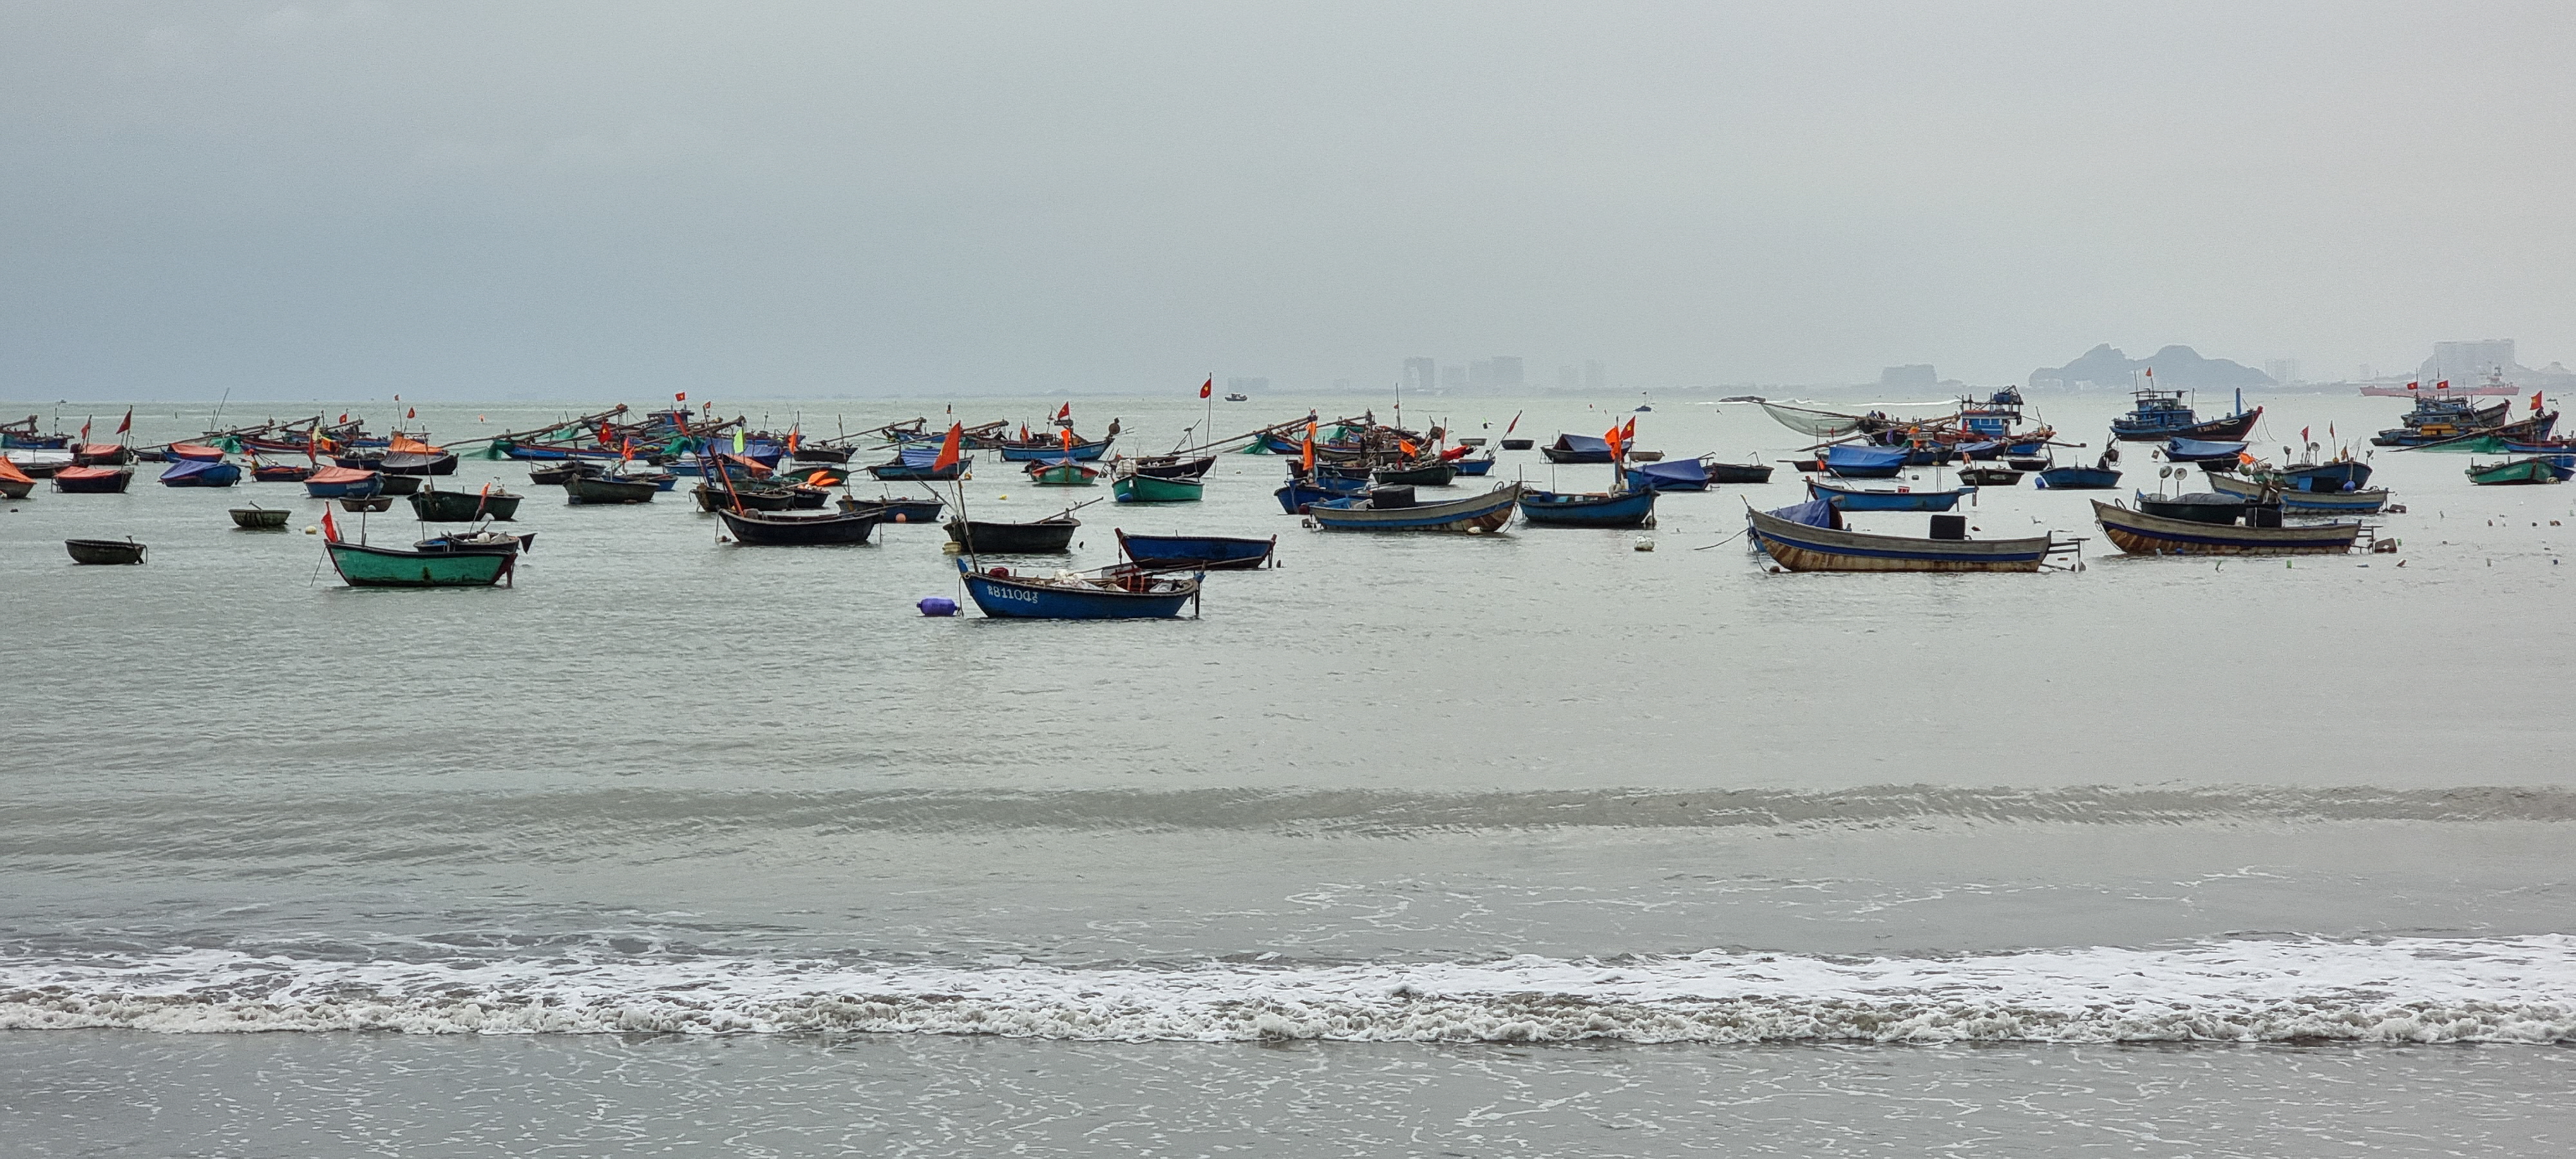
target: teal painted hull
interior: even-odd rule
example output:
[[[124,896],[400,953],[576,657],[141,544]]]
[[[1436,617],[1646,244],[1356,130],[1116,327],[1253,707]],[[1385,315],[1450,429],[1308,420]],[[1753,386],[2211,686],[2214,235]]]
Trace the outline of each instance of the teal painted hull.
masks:
[[[516,554],[425,553],[414,551],[374,548],[358,544],[326,543],[326,553],[345,582],[354,587],[489,587],[512,576]]]

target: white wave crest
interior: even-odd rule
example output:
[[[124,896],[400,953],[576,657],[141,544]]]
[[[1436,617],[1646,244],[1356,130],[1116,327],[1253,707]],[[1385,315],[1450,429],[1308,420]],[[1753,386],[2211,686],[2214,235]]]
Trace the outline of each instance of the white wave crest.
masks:
[[[1482,963],[1402,963],[1315,967],[1220,963],[1163,968],[853,966],[820,961],[563,959],[457,963],[343,962],[202,950],[70,960],[0,959],[0,1029],[119,1027],[168,1032],[355,1030],[480,1034],[849,1032],[983,1034],[1077,1040],[1628,1041],[1645,1043],[1788,1041],[2286,1041],[2562,1043],[2576,1040],[2576,936],[2496,939],[2229,941],[2159,949],[2088,948],[1945,957],[1838,958],[1721,952],[1597,962],[1525,956]]]

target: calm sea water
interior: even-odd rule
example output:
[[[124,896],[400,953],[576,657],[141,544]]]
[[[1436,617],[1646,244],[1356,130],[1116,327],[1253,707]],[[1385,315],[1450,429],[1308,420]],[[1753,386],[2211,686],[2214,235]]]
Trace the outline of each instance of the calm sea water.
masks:
[[[479,1152],[1613,1154],[2138,1150],[2156,1154],[2564,1153],[2576,1026],[2566,616],[2576,487],[2469,488],[2460,455],[2379,453],[2379,478],[2409,510],[2375,520],[2398,554],[2214,563],[2112,555],[2078,493],[1990,490],[1970,513],[1979,533],[2088,535],[2083,570],[2023,576],[1782,576],[1743,549],[1741,512],[1800,498],[1797,479],[1667,498],[1646,533],[1523,529],[1492,537],[1377,537],[1308,531],[1272,500],[1280,459],[1226,456],[1197,506],[1086,509],[1077,567],[1114,558],[1113,528],[1280,536],[1279,570],[1214,576],[1196,621],[1070,625],[919,617],[915,600],[959,593],[936,527],[891,527],[862,549],[740,549],[676,494],[643,508],[568,508],[515,464],[469,461],[459,482],[510,484],[538,541],[513,590],[375,593],[341,588],[303,527],[321,508],[288,484],[127,494],[36,497],[0,508],[0,591],[16,653],[0,763],[0,1151],[231,1155]],[[1643,446],[1773,460],[1801,442],[1750,406],[1670,403],[1639,419]],[[1430,405],[1467,434],[1597,432],[1614,416],[1574,399]],[[2275,395],[2258,446],[2392,425],[2398,401]],[[1076,400],[1083,430],[1122,420],[1122,448],[1160,449],[1205,415],[1194,400]],[[820,402],[723,407],[824,430],[943,413],[940,404]],[[1035,518],[1092,492],[1029,488],[994,462],[968,490],[980,518]],[[441,440],[540,423],[567,408],[424,407]],[[143,568],[74,568],[60,539],[131,534],[153,548]],[[1594,489],[1609,473],[1507,452],[1497,476]],[[2041,401],[2045,418],[2098,448],[2111,400]],[[1220,433],[1302,415],[1305,399],[1218,406]],[[290,532],[238,531],[222,510],[252,500],[296,510]],[[203,430],[202,407],[139,411],[144,441]],[[1057,399],[961,403],[957,418],[1037,418]],[[2132,444],[2128,479],[2154,490],[2157,465]],[[388,515],[368,534],[403,544],[418,527]]]

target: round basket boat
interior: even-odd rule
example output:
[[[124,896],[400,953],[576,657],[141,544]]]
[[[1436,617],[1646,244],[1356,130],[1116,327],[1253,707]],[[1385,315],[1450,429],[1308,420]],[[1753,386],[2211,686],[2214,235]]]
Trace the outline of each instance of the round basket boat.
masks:
[[[70,539],[65,541],[68,554],[77,565],[119,565],[144,563],[147,553],[146,546],[129,539],[123,540]]]
[[[229,513],[236,526],[247,529],[282,529],[290,513],[287,509],[270,509],[254,506],[248,508],[230,509]]]

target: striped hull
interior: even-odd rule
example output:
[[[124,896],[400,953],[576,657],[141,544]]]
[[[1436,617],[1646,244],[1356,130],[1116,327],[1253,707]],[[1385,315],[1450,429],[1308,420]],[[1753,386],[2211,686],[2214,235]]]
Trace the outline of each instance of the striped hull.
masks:
[[[1487,494],[1448,502],[1382,510],[1365,507],[1338,507],[1326,502],[1309,504],[1308,513],[1320,527],[1336,530],[1388,531],[1447,531],[1479,533],[1496,531],[1509,522],[1522,491],[1520,484],[1508,484]]]
[[[1775,560],[1790,571],[2031,572],[2039,571],[2052,550],[2051,537],[1998,540],[1937,540],[1881,535],[1807,526],[1758,511],[1747,511],[1754,540]]]
[[[2336,523],[2303,527],[2259,528],[2202,524],[2148,515],[2096,500],[2093,504],[2097,520],[2112,543],[2125,553],[2160,555],[2339,554],[2351,550],[2361,531],[2360,523]]]

